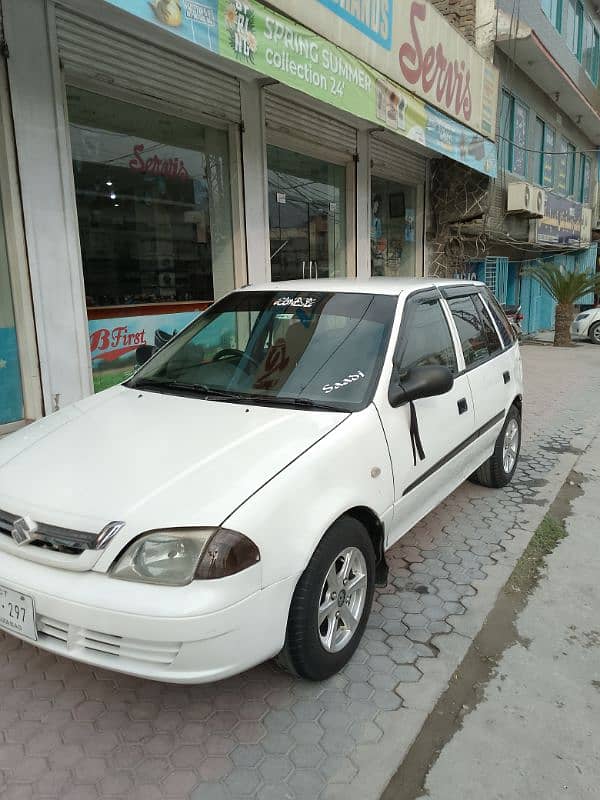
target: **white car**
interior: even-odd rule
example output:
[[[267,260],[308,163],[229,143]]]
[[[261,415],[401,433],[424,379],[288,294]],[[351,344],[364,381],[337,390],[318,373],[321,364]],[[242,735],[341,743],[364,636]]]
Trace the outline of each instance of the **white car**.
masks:
[[[571,335],[587,338],[594,344],[600,345],[600,307],[598,307],[579,313],[575,318],[571,326]]]
[[[155,354],[127,383],[78,402],[0,441],[0,627],[42,648],[91,664],[161,681],[193,683],[225,678],[275,656],[295,674],[316,681],[332,675],[346,663],[358,645],[370,611],[375,584],[386,582],[385,551],[470,475],[484,486],[502,487],[512,479],[521,442],[522,366],[518,343],[502,310],[482,283],[378,278],[367,281],[311,280],[245,288],[218,301]]]

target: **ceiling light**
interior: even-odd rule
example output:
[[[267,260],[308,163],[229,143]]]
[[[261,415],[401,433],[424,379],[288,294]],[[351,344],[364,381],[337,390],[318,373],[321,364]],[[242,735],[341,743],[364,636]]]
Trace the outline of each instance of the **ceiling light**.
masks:
[[[111,200],[115,200],[117,196],[115,192],[111,192],[110,194],[110,198]]]

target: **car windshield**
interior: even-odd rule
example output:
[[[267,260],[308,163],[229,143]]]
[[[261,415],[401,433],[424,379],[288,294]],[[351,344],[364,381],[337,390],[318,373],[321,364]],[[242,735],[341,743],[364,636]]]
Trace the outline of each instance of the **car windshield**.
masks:
[[[155,355],[126,385],[135,388],[182,394],[190,393],[217,399],[242,402],[354,411],[365,407],[371,400],[384,358],[397,301],[393,296],[353,293],[257,291],[241,291],[230,295],[213,305]]]

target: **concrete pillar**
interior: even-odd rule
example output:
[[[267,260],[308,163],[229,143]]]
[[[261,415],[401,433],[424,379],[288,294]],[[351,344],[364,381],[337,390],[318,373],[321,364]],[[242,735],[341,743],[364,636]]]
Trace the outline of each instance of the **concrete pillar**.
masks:
[[[252,284],[270,281],[271,277],[270,263],[266,152],[263,101],[263,91],[259,81],[241,81],[241,100],[243,127],[242,140],[242,156],[244,179],[244,198],[246,230],[246,241],[248,265],[248,281]]]
[[[356,167],[356,244],[357,278],[362,279],[370,277],[371,273],[371,253],[370,244],[371,222],[371,178],[370,155],[370,136],[368,130],[359,130],[357,139],[358,159]]]
[[[53,10],[42,0],[20,0],[3,4],[5,36],[9,53],[7,61],[26,237],[37,331],[44,403],[48,412],[91,394],[92,385],[86,311],[70,153],[64,106],[64,95],[55,38],[47,17]]]

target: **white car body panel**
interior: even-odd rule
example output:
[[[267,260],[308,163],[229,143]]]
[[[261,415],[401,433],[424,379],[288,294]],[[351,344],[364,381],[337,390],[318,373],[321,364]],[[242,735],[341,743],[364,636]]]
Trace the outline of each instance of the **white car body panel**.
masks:
[[[598,308],[594,308],[582,313],[587,315],[582,319],[577,318],[581,315],[577,315],[571,326],[571,335],[589,338],[590,336],[590,328],[595,324],[600,322],[600,307]]]
[[[70,408],[53,415],[60,424],[38,439],[35,435],[38,422],[26,429],[28,436],[20,435],[23,446],[20,453],[13,443],[10,461],[3,466],[0,482],[0,510],[28,515],[51,524],[65,525],[64,508],[69,509],[68,523],[77,529],[99,532],[111,520],[125,520],[127,524],[103,554],[97,568],[102,569],[109,565],[124,544],[140,532],[164,527],[217,526],[237,507],[272,477],[347,417],[345,413],[296,411],[288,409],[247,406],[118,387],[103,393],[105,403],[95,403],[87,413],[74,414]],[[33,475],[44,476],[31,487]]]
[[[377,411],[372,403],[365,410],[353,414],[300,458],[292,463],[225,521],[225,527],[243,531],[259,544],[263,561],[263,578],[265,586],[288,577],[291,563],[296,577],[302,573],[321,538],[333,522],[349,509],[360,507],[369,509],[383,521],[391,519],[394,493],[390,455]]]
[[[293,292],[338,291],[400,296],[385,360],[371,403],[355,413],[235,403],[118,387],[79,402],[0,441],[0,511],[71,530],[97,532],[114,519],[126,523],[105,548],[72,555],[16,543],[0,532],[0,585],[33,597],[41,647],[90,663],[155,679],[176,682],[202,682],[230,676],[275,655],[283,646],[289,609],[296,583],[331,524],[352,508],[378,522],[388,548],[490,456],[510,403],[522,395],[522,367],[517,342],[474,369],[466,370],[455,328],[451,329],[460,370],[448,394],[414,401],[426,458],[414,465],[409,432],[409,406],[391,407],[388,398],[393,356],[406,297],[414,291],[458,282],[375,279],[371,281],[302,281],[244,289]],[[228,578],[192,581],[188,586],[162,586],[116,580],[107,573],[127,544],[144,532],[167,528],[220,526],[243,533],[260,548],[260,562]],[[468,410],[459,415],[456,404],[464,398]]]

